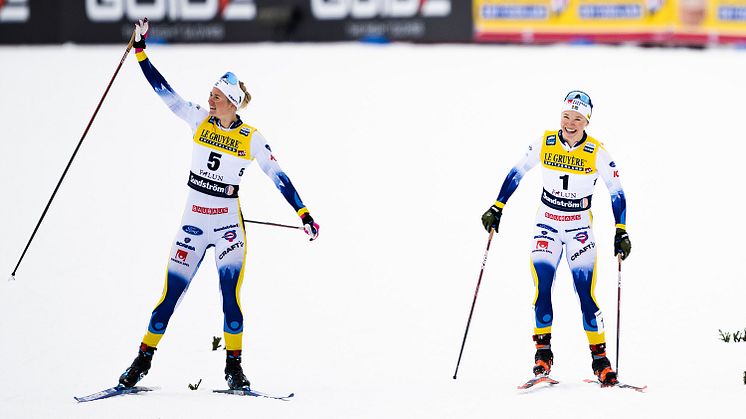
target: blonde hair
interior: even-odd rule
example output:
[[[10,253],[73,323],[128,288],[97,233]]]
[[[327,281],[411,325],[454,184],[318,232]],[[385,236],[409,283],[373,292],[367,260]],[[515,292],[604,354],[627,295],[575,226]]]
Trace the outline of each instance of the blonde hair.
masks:
[[[239,86],[245,95],[243,100],[238,109],[244,109],[248,105],[251,100],[251,95],[248,91],[243,82],[244,81],[239,81]]]

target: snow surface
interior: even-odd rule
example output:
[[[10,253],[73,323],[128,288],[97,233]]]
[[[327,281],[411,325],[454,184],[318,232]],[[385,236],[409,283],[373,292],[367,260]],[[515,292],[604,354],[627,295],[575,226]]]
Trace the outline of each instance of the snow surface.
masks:
[[[211,350],[212,336],[223,336],[216,270],[206,261],[177,311],[142,384],[162,387],[158,392],[77,405],[72,396],[89,394],[111,385],[132,360],[161,290],[170,243],[180,224],[191,148],[188,128],[162,104],[144,80],[133,56],[128,57],[13,282],[0,280],[0,418],[498,418],[739,417],[745,395],[746,343],[719,342],[718,330],[744,330],[746,283],[739,249],[743,249],[743,109],[745,65],[743,51],[554,46],[550,47],[366,45],[326,45],[152,46],[148,51],[154,63],[183,97],[205,104],[213,79],[230,69],[246,80],[254,98],[243,119],[261,129],[321,227],[320,240],[310,243],[300,231],[249,225],[248,268],[241,296],[246,317],[244,367],[257,390],[296,393],[294,401],[286,402],[211,394],[212,388],[223,388],[224,352]],[[581,381],[593,375],[579,308],[564,261],[555,284],[554,375],[562,384],[520,394],[514,387],[530,376],[533,357],[531,300],[534,292],[528,265],[532,226],[540,190],[539,170],[529,172],[507,206],[499,234],[494,238],[457,381],[452,378],[487,239],[479,221],[482,212],[492,203],[508,170],[544,129],[557,128],[561,97],[576,87],[590,92],[596,106],[589,133],[604,141],[620,167],[628,203],[628,225],[634,252],[623,265],[620,376],[625,382],[650,385],[648,393],[596,388]],[[0,116],[0,165],[5,178],[1,204],[0,272],[10,274],[123,52],[122,46],[0,47]],[[596,296],[605,314],[610,355],[615,363],[617,271],[612,251],[613,219],[606,188],[598,185],[594,208],[599,267]],[[299,224],[294,212],[259,169],[251,167],[240,188],[246,218]],[[187,389],[202,378],[198,391]]]

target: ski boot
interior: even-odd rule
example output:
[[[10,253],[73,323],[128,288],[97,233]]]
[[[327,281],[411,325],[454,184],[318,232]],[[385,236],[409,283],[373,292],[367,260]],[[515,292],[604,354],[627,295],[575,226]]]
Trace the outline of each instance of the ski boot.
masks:
[[[129,368],[127,368],[119,378],[119,384],[125,387],[133,387],[147,374],[150,368],[153,355],[157,348],[148,346],[144,343],[141,343],[137,356]]]
[[[230,389],[235,390],[249,387],[250,383],[244,374],[241,365],[241,350],[228,350],[226,356],[225,378]]]
[[[590,347],[593,359],[592,364],[592,369],[602,386],[612,386],[618,383],[617,374],[612,370],[610,361],[606,356],[606,350],[605,352],[606,344],[604,343],[594,345],[590,345]]]
[[[548,334],[533,335],[533,339],[536,343],[535,364],[533,368],[533,372],[536,376],[549,374],[553,363],[553,354],[551,350],[550,340],[551,338],[551,333],[546,333]]]

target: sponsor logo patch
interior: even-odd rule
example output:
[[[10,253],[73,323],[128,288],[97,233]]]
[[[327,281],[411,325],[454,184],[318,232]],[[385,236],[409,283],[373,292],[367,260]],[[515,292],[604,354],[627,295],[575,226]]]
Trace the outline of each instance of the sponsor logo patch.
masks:
[[[219,260],[222,260],[226,255],[234,250],[244,247],[244,243],[242,241],[238,241],[230,246],[223,250],[218,257]]]
[[[221,237],[231,243],[236,239],[237,235],[235,230],[231,230],[226,232],[225,232],[223,236]]]
[[[188,234],[196,236],[202,235],[203,231],[199,228],[194,226],[188,225],[184,225],[183,227],[182,225],[182,230]]]
[[[580,231],[582,232],[578,232],[573,238],[578,241],[582,244],[585,244],[589,237],[588,233],[585,231]]]
[[[217,232],[225,230],[231,228],[237,228],[239,227],[238,224],[232,224],[230,225],[224,226],[213,229],[214,232]]]
[[[549,243],[548,241],[544,240],[537,240],[536,245],[536,249],[548,249]]]
[[[176,241],[176,245],[187,249],[192,251],[196,251],[195,247],[192,246],[181,242],[180,241]]]
[[[548,146],[555,145],[556,143],[556,137],[555,135],[551,135],[547,137],[546,138],[546,145]]]
[[[556,221],[576,221],[581,219],[581,215],[580,214],[568,215],[560,215],[554,214],[547,212],[545,212],[544,216],[549,219]]]
[[[225,214],[228,213],[228,207],[212,208],[205,207],[194,205],[192,207],[192,212],[209,215]]]
[[[583,254],[591,249],[595,248],[595,244],[594,242],[590,242],[589,244],[580,249],[571,256],[571,261],[573,261]]]
[[[558,233],[558,230],[557,230],[552,227],[545,224],[540,223],[535,225],[538,227],[547,230],[554,233]]]

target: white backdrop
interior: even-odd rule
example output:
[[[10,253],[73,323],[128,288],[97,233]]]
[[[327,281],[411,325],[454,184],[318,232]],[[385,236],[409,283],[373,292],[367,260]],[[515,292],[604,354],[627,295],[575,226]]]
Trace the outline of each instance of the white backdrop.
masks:
[[[191,149],[189,129],[161,103],[141,74],[133,55],[127,59],[13,282],[0,281],[0,409],[3,417],[100,417],[195,418],[234,415],[273,418],[629,417],[719,417],[731,416],[744,396],[745,343],[720,343],[716,330],[743,330],[745,279],[738,252],[743,240],[740,189],[742,173],[743,51],[719,49],[702,51],[599,47],[293,45],[155,46],[147,50],[153,62],[182,97],[204,104],[214,79],[229,69],[245,80],[254,98],[242,118],[261,130],[322,229],[318,241],[311,243],[298,231],[259,226],[248,226],[248,266],[241,298],[246,318],[244,367],[255,388],[272,392],[296,392],[293,402],[213,395],[212,388],[223,388],[224,353],[211,351],[212,336],[223,336],[217,275],[209,253],[171,322],[143,385],[162,387],[158,392],[79,405],[71,398],[111,386],[131,362],[161,290],[171,240],[180,223]],[[561,100],[571,88],[589,91],[596,107],[588,132],[603,141],[617,162],[628,201],[628,227],[634,250],[623,268],[620,378],[633,384],[649,384],[647,395],[619,389],[599,389],[581,382],[593,375],[579,309],[566,265],[561,266],[555,288],[554,375],[561,385],[521,394],[514,388],[530,376],[533,356],[529,245],[540,189],[539,170],[529,172],[506,207],[501,228],[492,245],[458,380],[452,377],[487,238],[479,218],[493,201],[507,172],[543,130],[557,127]],[[1,166],[5,176],[1,210],[0,271],[9,275],[112,74],[124,47],[0,47]],[[605,315],[612,364],[616,348],[616,264],[612,255],[613,221],[607,190],[600,184],[593,202],[600,274],[595,294]],[[242,207],[247,218],[300,225],[295,214],[258,168],[250,168],[241,186]],[[202,378],[198,392],[186,387]]]

